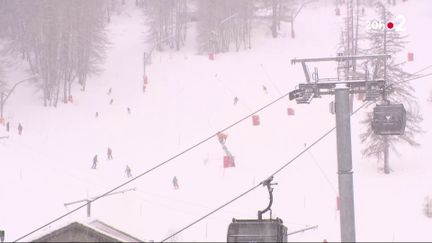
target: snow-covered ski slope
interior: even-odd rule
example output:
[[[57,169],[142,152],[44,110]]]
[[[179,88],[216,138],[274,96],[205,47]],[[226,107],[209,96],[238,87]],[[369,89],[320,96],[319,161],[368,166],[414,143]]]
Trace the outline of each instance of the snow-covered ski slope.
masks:
[[[291,39],[287,30],[279,39],[272,39],[266,26],[261,27],[266,36],[254,40],[254,49],[217,55],[214,61],[196,54],[192,44],[180,52],[170,51],[154,54],[147,72],[149,82],[146,92],[142,93],[142,53],[151,47],[145,45],[145,28],[141,11],[130,5],[112,19],[108,32],[111,43],[103,74],[88,81],[86,92],[74,91],[74,104],[61,105],[57,108],[43,108],[33,87],[20,87],[8,102],[5,118],[11,122],[10,139],[0,139],[0,228],[6,230],[6,240],[10,242],[79,205],[65,207],[64,203],[99,195],[127,180],[124,170],[128,164],[134,177],[213,134],[291,90],[304,79],[301,65],[290,65],[291,58],[336,56],[341,17],[334,16],[334,7],[317,7],[316,3],[304,8],[296,21],[296,39]],[[285,99],[258,113],[262,125],[254,127],[250,118],[228,130],[227,146],[236,158],[236,168],[222,169],[224,152],[216,137],[124,187],[137,190],[97,200],[92,206],[92,218],[98,219],[141,239],[158,241],[260,182],[335,125],[334,116],[327,111],[332,97],[312,100],[311,105],[298,105]],[[364,116],[364,110],[352,117],[352,141],[357,241],[432,241],[432,220],[422,214],[423,198],[432,193],[431,133],[419,137],[422,147],[418,149],[400,145],[402,157],[391,156],[392,174],[383,176],[374,160],[362,159],[358,135],[363,129],[359,122]],[[337,183],[336,139],[334,132],[275,176],[273,216],[282,218],[289,232],[317,224],[318,229],[290,236],[289,241],[339,241],[339,215],[336,209]],[[256,218],[258,210],[264,209],[268,202],[268,191],[261,187],[180,234],[177,241],[225,241],[228,226],[232,218]],[[404,14],[410,39],[409,50],[415,53],[415,61],[407,64],[407,70],[415,71],[431,64],[430,34],[425,26],[431,22],[432,2],[411,0],[391,9],[396,14]],[[426,101],[432,86],[425,78],[413,81],[424,118],[423,129],[430,131],[432,103]],[[85,208],[25,239],[29,240],[74,220],[85,220],[86,212]],[[323,76],[336,74],[334,65],[320,68]],[[91,171],[92,159],[96,153],[99,157],[98,169]],[[112,147],[114,160],[106,160],[106,147]],[[172,179],[176,175],[181,189],[173,190]],[[15,130],[20,121],[23,125],[23,135],[19,136]],[[26,75],[18,70],[8,78],[20,78]],[[287,116],[287,107],[295,108],[295,116]],[[194,24],[190,24],[189,38],[194,39]],[[239,98],[238,105],[232,105],[235,95]],[[262,84],[268,88],[268,95],[262,91]],[[0,135],[7,133],[1,126]],[[106,94],[111,87],[112,95]],[[115,103],[109,105],[111,97]]]

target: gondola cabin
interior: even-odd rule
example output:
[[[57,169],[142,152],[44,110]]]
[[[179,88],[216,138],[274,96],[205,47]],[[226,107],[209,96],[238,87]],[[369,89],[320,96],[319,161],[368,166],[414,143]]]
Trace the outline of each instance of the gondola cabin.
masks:
[[[384,105],[379,105],[375,106],[373,112],[372,129],[376,135],[400,135],[404,134],[406,123],[406,110],[402,104],[388,104]]]
[[[283,224],[282,220],[278,218],[274,219],[265,219],[259,220],[249,219],[243,220],[233,219],[232,223],[228,226],[227,242],[287,242],[287,228]]]

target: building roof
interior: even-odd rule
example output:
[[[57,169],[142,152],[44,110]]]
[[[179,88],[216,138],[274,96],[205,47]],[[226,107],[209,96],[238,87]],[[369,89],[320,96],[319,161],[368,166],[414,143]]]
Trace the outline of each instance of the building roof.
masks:
[[[74,222],[70,223],[65,226],[56,229],[44,234],[43,236],[40,236],[36,239],[30,241],[35,242],[58,241],[63,241],[63,238],[57,238],[63,235],[69,235],[64,237],[68,241],[82,241],[82,239],[80,240],[73,239],[73,236],[69,236],[71,232],[81,232],[86,235],[92,235],[89,237],[89,241],[96,241],[95,238],[96,238],[101,242],[143,242],[143,241],[111,226],[98,220],[94,220],[88,223]]]
[[[88,226],[92,228],[108,235],[110,235],[117,239],[121,240],[123,242],[141,242],[143,241],[139,239],[128,234],[102,222],[98,220],[91,221],[93,222],[88,223]]]

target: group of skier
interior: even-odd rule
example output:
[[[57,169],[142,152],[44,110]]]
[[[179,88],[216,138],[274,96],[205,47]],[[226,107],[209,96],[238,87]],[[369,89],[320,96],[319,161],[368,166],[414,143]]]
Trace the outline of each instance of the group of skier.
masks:
[[[21,135],[22,135],[23,129],[23,127],[21,123],[19,123],[17,127],[18,134]],[[9,134],[11,126],[9,121],[5,123],[6,132],[8,132]]]
[[[97,169],[98,163],[98,156],[97,154],[93,157],[91,169]],[[172,180],[173,188],[176,190],[180,189],[177,177],[175,175]],[[113,152],[111,148],[109,146],[107,149],[107,160],[113,160]],[[126,164],[125,173],[128,178],[132,177],[131,169],[128,164],[127,166]],[[110,106],[111,105],[114,103],[114,99],[112,97],[109,102]],[[130,107],[127,107],[127,113],[131,115],[131,111]],[[146,79],[143,87],[143,91],[145,92],[147,81],[146,83]],[[112,91],[112,87],[111,89],[110,87],[107,93],[109,95],[111,95]],[[99,114],[97,111],[95,114],[96,119],[98,116],[99,118]],[[237,97],[236,98],[238,101]],[[22,126],[21,129],[22,131]]]
[[[113,105],[114,103],[114,98],[111,98],[109,102],[109,105]],[[127,113],[130,114],[131,114],[131,109],[130,107],[126,107]],[[112,88],[109,88],[108,92],[106,93],[110,96],[112,92]],[[95,112],[95,117],[98,118],[99,116],[99,112]]]
[[[93,158],[93,163],[91,169],[97,169],[98,161],[98,156],[96,153]],[[112,150],[109,146],[107,149],[107,160],[113,160]],[[130,169],[129,165],[126,165],[125,173],[128,178],[132,177],[131,168]]]
[[[98,163],[98,156],[96,153],[93,158],[93,163],[91,169],[97,169]],[[175,175],[172,181],[174,189],[177,190],[180,188],[179,185],[178,180],[176,176]],[[107,149],[107,160],[113,160],[112,150],[109,146]],[[128,178],[132,177],[131,169],[128,164],[127,166],[126,164],[125,173]]]

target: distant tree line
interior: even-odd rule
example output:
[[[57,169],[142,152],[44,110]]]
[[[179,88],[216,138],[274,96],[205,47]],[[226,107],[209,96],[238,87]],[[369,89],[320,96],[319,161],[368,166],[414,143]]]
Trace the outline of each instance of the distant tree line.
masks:
[[[188,0],[142,0],[136,4],[144,8],[145,16],[150,28],[147,41],[155,46],[159,51],[168,48],[179,50],[186,43],[187,24],[190,22],[196,22],[198,53],[214,53],[227,52],[234,49],[238,52],[241,48],[248,49],[252,48],[252,31],[254,26],[253,22],[258,21],[266,23],[269,27],[274,38],[278,37],[281,27],[281,22],[293,22],[293,17],[301,3],[308,1],[292,0]]]
[[[105,27],[107,23],[107,13],[109,1],[99,0],[34,0],[30,1],[22,0],[1,0],[0,5],[0,38],[6,41],[6,51],[13,54],[19,54],[29,65],[32,74],[38,75],[39,86],[43,94],[43,105],[48,106],[56,106],[60,100],[67,103],[72,94],[71,86],[75,82],[81,85],[84,91],[88,77],[99,72],[99,65],[104,59],[106,47],[108,43],[105,33]]]

